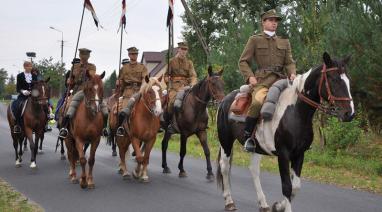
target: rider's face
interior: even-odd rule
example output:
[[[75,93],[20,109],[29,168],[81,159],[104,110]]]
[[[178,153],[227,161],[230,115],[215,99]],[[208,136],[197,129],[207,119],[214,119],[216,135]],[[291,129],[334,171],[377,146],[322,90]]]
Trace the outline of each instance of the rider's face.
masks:
[[[30,73],[32,69],[32,63],[25,63],[24,66],[25,71],[28,73]]]
[[[181,47],[183,48],[179,48],[178,52],[179,56],[183,58],[187,56],[188,50],[188,48]]]
[[[88,61],[88,60],[90,56],[90,54],[88,53],[80,53],[79,56],[82,62],[83,61]]]
[[[130,61],[134,62],[137,61],[138,54],[136,53],[129,53],[128,56],[129,54]]]
[[[276,31],[278,25],[278,21],[277,18],[270,17],[272,18],[266,18],[268,19],[263,20],[262,24],[263,26],[263,30],[275,32],[273,31]]]

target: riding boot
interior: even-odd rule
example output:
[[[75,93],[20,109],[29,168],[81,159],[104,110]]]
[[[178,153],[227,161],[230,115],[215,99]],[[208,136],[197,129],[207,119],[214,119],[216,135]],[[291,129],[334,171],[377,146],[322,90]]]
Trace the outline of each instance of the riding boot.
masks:
[[[107,128],[108,116],[104,116],[103,123],[103,127],[102,134],[104,137],[108,137],[109,133]]]
[[[255,149],[256,145],[254,140],[252,137],[253,132],[258,119],[258,118],[248,116],[246,119],[244,133],[244,137],[245,141],[244,148],[247,152],[255,152]]]
[[[17,133],[15,134],[21,133],[21,128],[19,124],[16,124],[13,128],[13,133]]]
[[[65,116],[62,122],[62,128],[61,128],[59,133],[59,137],[63,139],[67,137],[68,133],[68,129],[67,129],[69,125],[70,121],[70,117],[69,116]]]
[[[123,124],[126,118],[127,118],[127,114],[126,113],[122,111],[123,112],[120,112],[118,116],[119,116],[118,119],[118,124],[119,128],[118,126],[116,133],[116,136],[124,136],[125,132],[125,130],[123,126]]]

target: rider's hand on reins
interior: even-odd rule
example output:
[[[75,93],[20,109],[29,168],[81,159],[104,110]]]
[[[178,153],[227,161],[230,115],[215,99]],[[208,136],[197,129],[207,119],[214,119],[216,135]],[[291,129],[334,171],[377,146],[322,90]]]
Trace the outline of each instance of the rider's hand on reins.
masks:
[[[257,82],[256,77],[249,77],[248,82],[249,80],[249,84],[253,85],[253,86],[257,84]]]

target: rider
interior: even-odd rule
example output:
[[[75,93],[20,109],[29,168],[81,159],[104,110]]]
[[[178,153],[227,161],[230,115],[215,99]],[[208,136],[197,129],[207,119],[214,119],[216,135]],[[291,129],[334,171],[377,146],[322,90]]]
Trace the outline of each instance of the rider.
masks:
[[[276,30],[279,22],[282,18],[277,14],[275,9],[264,12],[261,16],[263,33],[251,36],[248,41],[239,61],[239,68],[246,82],[253,86],[252,95],[252,102],[248,112],[245,124],[245,129],[244,136],[246,141],[244,147],[248,152],[254,152],[255,146],[252,136],[255,126],[258,120],[261,108],[270,86],[278,80],[282,78],[286,78],[283,71],[285,70],[290,80],[293,80],[296,76],[296,66],[292,56],[290,43],[288,39],[281,38],[276,35]],[[254,59],[258,69],[253,73],[251,66]]]
[[[165,76],[165,80],[169,86],[168,91],[169,89],[169,104],[167,109],[167,113],[166,117],[168,126],[167,130],[170,132],[174,132],[174,129],[171,123],[171,120],[173,112],[174,103],[176,98],[177,92],[183,90],[187,86],[194,86],[197,82],[197,75],[194,69],[193,62],[189,59],[187,57],[188,50],[188,46],[187,42],[178,42],[178,48],[176,56],[170,59],[169,66],[170,73],[166,72]]]
[[[64,139],[68,134],[68,130],[67,129],[71,119],[72,119],[80,103],[84,99],[84,94],[82,90],[85,82],[88,80],[86,76],[86,71],[91,76],[96,74],[96,66],[93,64],[88,62],[90,55],[91,50],[82,47],[79,51],[80,63],[74,63],[72,69],[72,74],[68,81],[69,89],[73,89],[73,93],[74,95],[62,123],[62,127],[59,136]],[[103,123],[104,127],[102,132],[103,136],[107,136],[108,132],[106,128],[107,124],[108,112],[107,106],[101,101],[101,109],[103,116]]]
[[[32,81],[36,81],[37,80],[37,76],[31,73],[32,69],[32,63],[28,61],[25,61],[23,65],[25,71],[17,75],[16,88],[16,89],[19,94],[17,98],[12,104],[12,106],[16,120],[16,124],[13,129],[14,134],[15,133],[20,133],[21,131],[21,127],[23,126],[22,113],[22,108],[24,104],[24,103],[28,98],[28,97],[31,93]]]
[[[118,128],[116,134],[118,136],[122,136],[126,133],[123,125],[124,120],[128,119],[132,108],[135,102],[135,98],[132,98],[134,94],[138,94],[142,84],[145,77],[148,76],[148,71],[146,67],[142,64],[137,62],[138,55],[139,51],[136,47],[131,47],[128,49],[128,54],[130,59],[129,63],[126,59],[121,69],[118,76],[117,85],[121,86],[121,91],[123,91],[123,99],[129,99],[126,107],[119,113],[118,124]]]

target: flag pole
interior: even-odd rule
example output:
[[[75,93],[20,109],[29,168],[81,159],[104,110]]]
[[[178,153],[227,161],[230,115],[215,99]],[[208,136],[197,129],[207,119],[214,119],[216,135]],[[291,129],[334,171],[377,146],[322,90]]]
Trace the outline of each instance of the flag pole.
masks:
[[[123,41],[123,30],[121,26],[121,30],[120,45],[119,59],[118,72],[121,68],[122,51]]]
[[[80,37],[82,26],[84,14],[85,8],[85,3],[84,1],[83,7],[81,19],[80,26],[79,30],[78,35],[76,46],[74,58],[76,58],[77,54],[77,51]]]

